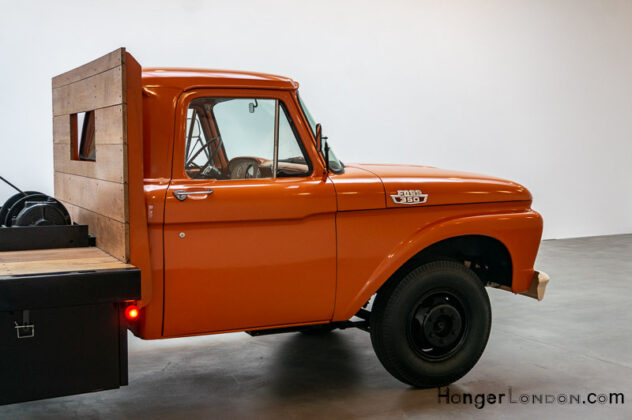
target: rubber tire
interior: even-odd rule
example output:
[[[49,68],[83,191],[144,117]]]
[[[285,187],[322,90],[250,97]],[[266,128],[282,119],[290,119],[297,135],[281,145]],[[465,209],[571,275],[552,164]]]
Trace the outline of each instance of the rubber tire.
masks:
[[[482,283],[475,273],[460,263],[452,261],[435,261],[418,267],[405,276],[397,285],[378,294],[373,307],[370,320],[371,339],[376,355],[388,372],[401,381],[414,387],[427,388],[446,386],[458,380],[470,371],[482,355],[488,340],[491,327],[491,309],[488,296]],[[447,359],[440,361],[431,361],[421,358],[409,342],[407,331],[410,314],[421,297],[434,288],[448,290],[460,300],[467,318],[468,326],[461,348]]]

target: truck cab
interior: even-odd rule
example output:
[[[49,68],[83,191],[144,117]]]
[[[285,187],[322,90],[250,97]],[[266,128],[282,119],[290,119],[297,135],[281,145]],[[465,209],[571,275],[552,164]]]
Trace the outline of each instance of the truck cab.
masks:
[[[314,325],[336,325],[366,311],[373,296],[390,296],[408,275],[431,263],[456,264],[477,279],[478,285],[498,287],[541,299],[547,276],[532,269],[542,233],[542,217],[532,209],[530,191],[517,183],[493,177],[416,165],[381,165],[342,163],[331,149],[299,93],[298,83],[285,77],[257,73],[190,69],[151,68],[142,70],[143,100],[144,181],[153,276],[151,300],[141,302],[142,312],[136,333],[145,339],[236,331],[281,330]],[[443,302],[450,297],[441,295],[418,317],[416,329],[428,330],[450,322],[429,322],[429,313],[438,307],[453,315],[452,324],[465,324],[465,303],[452,306]],[[450,334],[463,335],[465,328],[453,325]],[[421,344],[420,353],[433,346]]]

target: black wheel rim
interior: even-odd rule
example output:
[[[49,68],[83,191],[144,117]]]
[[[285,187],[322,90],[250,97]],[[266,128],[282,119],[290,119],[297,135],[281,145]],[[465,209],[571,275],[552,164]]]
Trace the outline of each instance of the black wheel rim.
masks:
[[[429,361],[441,361],[451,357],[462,348],[469,328],[469,322],[462,301],[451,290],[432,290],[422,296],[413,307],[409,317],[408,328],[408,338],[411,346],[420,358]]]

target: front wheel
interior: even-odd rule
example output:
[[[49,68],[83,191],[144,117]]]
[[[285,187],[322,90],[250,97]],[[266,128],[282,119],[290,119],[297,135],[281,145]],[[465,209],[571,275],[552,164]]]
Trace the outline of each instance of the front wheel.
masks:
[[[488,296],[481,281],[475,273],[463,265],[452,261],[436,261],[421,266],[412,271],[393,288],[377,295],[370,318],[371,340],[379,360],[392,375],[403,382],[416,387],[427,388],[447,385],[463,377],[478,361],[487,343],[491,326],[491,310]]]

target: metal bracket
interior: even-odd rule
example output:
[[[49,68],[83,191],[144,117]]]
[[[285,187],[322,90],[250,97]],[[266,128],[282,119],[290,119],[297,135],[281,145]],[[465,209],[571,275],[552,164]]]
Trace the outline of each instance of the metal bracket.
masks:
[[[17,336],[18,339],[27,338],[31,338],[35,336],[35,328],[34,323],[30,323],[30,311],[25,309],[22,313],[22,324],[18,324],[17,322],[14,322]]]

